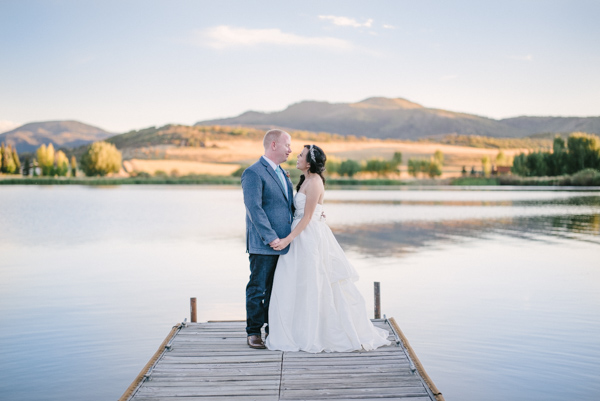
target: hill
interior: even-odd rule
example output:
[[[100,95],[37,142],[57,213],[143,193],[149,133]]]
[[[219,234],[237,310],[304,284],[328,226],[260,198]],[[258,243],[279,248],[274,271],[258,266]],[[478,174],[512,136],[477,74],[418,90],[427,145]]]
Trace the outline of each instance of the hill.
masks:
[[[372,97],[356,103],[335,103],[312,101],[305,101],[291,105],[284,110],[270,113],[248,111],[236,117],[203,121],[195,125],[228,125],[289,127],[293,129],[320,132],[329,132],[345,135],[363,136],[372,138],[417,139],[454,134],[512,138],[547,132],[557,133],[579,131],[600,134],[600,117],[520,117],[498,120],[475,115],[425,107],[402,98],[394,98]]]
[[[95,141],[102,140],[114,135],[100,128],[89,125],[76,121],[49,121],[47,122],[38,122],[26,124],[10,131],[0,134],[0,142],[5,142],[15,147],[19,153],[35,151],[40,145],[52,143],[55,148],[72,148],[87,144]]]

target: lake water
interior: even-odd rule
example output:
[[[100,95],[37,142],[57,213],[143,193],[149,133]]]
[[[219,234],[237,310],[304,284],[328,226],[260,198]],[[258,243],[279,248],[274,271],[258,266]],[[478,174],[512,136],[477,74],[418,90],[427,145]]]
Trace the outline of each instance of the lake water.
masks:
[[[325,205],[328,222],[360,274],[359,289],[371,303],[373,281],[381,281],[383,314],[395,317],[428,372],[447,400],[597,400],[600,388],[600,192],[589,190],[436,188],[432,189],[404,188],[400,190],[327,190]],[[244,209],[240,189],[178,186],[68,187],[0,186],[0,400],[117,400],[151,357],[173,326],[189,316],[189,297],[197,297],[199,320],[245,319],[245,287],[249,273],[244,236]]]

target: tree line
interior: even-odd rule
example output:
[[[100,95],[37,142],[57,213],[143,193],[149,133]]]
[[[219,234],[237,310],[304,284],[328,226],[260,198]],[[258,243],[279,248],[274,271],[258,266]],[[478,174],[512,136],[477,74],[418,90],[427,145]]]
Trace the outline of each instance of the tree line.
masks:
[[[566,142],[562,137],[557,136],[553,142],[552,152],[537,151],[528,154],[522,153],[515,156],[511,170],[513,174],[521,176],[532,177],[570,175],[589,168],[593,169],[600,170],[600,137],[584,133],[573,133],[568,138]]]
[[[20,159],[15,148],[10,145],[11,144],[7,145],[3,142],[0,146],[0,172],[7,174],[19,174],[21,167]]]
[[[332,158],[326,162],[326,171],[331,174],[337,174],[341,176],[353,177],[358,173],[362,172],[375,174],[379,177],[384,176],[395,175],[400,176],[400,167],[403,158],[401,152],[395,152],[390,160],[375,158],[369,159],[361,162],[352,159],[340,160]],[[407,161],[408,173],[416,178],[419,174],[433,178],[441,176],[444,157],[442,152],[437,150],[429,160],[425,159],[410,159]]]
[[[56,176],[63,177],[69,176],[76,177],[79,168],[87,176],[105,176],[110,173],[115,173],[120,171],[122,160],[121,152],[112,144],[103,141],[95,142],[88,146],[80,161],[79,166],[74,155],[69,159],[63,150],[56,151],[52,143],[47,145],[43,144],[34,152],[34,155],[24,155],[22,163],[15,148],[4,143],[0,144],[0,172],[7,174],[21,174],[25,176],[47,176],[52,177]]]

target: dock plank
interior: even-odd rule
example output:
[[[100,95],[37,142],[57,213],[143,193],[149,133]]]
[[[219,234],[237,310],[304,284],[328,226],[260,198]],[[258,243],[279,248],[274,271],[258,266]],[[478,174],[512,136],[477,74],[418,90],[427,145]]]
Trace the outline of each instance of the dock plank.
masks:
[[[213,401],[231,400],[235,401],[310,400],[367,400],[441,401],[444,397],[435,397],[420,375],[414,371],[413,364],[404,347],[397,339],[396,331],[385,319],[373,320],[376,326],[390,331],[391,345],[367,352],[363,351],[313,354],[302,352],[287,352],[251,349],[246,345],[245,322],[222,322],[190,323],[180,327],[168,342],[168,346],[148,372],[143,372],[146,378],[124,394],[120,401],[174,401],[183,397],[188,401]]]

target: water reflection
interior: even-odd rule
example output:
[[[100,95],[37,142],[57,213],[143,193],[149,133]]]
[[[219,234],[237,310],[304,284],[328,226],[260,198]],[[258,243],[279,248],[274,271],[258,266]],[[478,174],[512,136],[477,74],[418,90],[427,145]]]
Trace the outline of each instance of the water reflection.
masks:
[[[463,241],[475,238],[485,239],[497,235],[502,235],[532,241],[550,241],[554,238],[569,239],[600,244],[600,214],[583,214],[581,215],[572,215],[517,217],[490,219],[444,220],[436,221],[410,221],[385,224],[366,224],[336,228],[335,233],[340,243],[361,253],[373,256],[400,256],[404,253],[413,251],[423,247],[433,247],[448,243]]]
[[[600,390],[599,273],[596,260],[600,241],[600,192],[587,191],[456,189],[427,190],[344,191],[328,190],[325,203],[327,220],[362,277],[358,284],[363,295],[371,295],[373,281],[381,281],[384,288],[384,312],[396,317],[427,369],[449,400],[591,400]],[[116,399],[150,358],[172,325],[186,317],[190,296],[197,296],[200,320],[243,319],[248,267],[244,244],[244,207],[240,188],[175,187],[12,187],[0,188],[0,342],[0,399],[19,401],[78,399],[95,400]]]
[[[462,200],[440,199],[434,200],[412,199],[342,199],[336,198],[330,199],[328,196],[327,204],[345,204],[368,205],[409,205],[413,206],[417,205],[422,206],[557,206],[561,205],[566,206],[600,206],[600,196],[575,196],[575,197],[543,199],[491,200]]]

